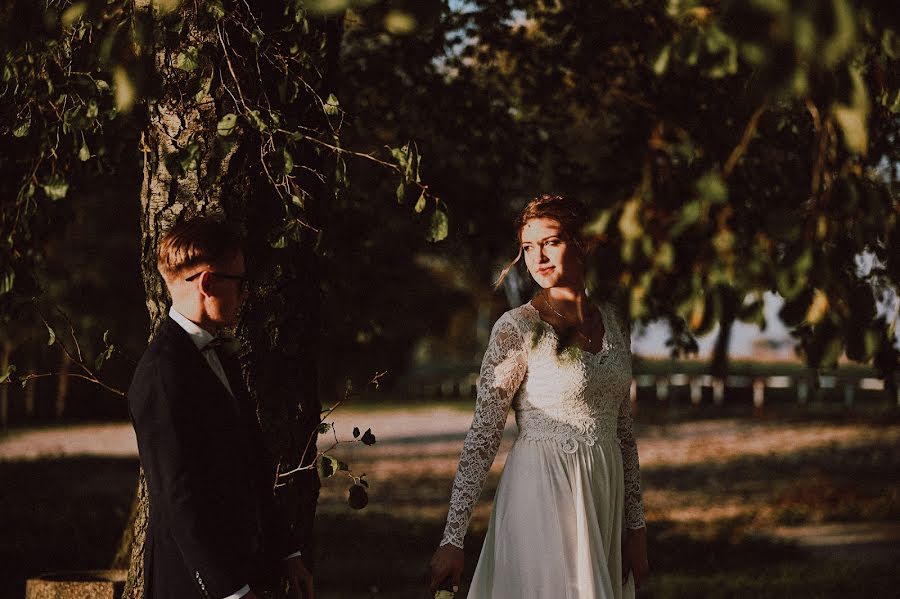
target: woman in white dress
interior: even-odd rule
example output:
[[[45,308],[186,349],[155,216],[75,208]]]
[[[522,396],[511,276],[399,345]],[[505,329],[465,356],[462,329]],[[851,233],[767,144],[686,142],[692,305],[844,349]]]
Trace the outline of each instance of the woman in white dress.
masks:
[[[532,301],[503,314],[493,328],[482,363],[474,419],[464,443],[453,487],[443,540],[431,560],[432,593],[448,581],[457,589],[463,568],[463,542],[473,508],[498,449],[510,405],[514,409],[519,431],[501,476],[483,548],[469,590],[468,599],[580,599],[632,597],[648,571],[638,455],[632,429],[629,396],[631,377],[630,338],[611,304],[594,302],[585,295],[584,243],[580,235],[585,222],[581,205],[564,197],[544,195],[530,202],[517,221],[521,252],[531,276],[543,288]]]

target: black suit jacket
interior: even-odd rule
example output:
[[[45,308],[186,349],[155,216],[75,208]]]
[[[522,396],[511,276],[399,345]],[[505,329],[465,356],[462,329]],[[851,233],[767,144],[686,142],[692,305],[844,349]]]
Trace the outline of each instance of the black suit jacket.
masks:
[[[305,531],[291,530],[277,517],[272,492],[274,469],[268,458],[254,411],[250,406],[240,380],[228,372],[229,383],[236,397],[230,395],[186,332],[172,318],[167,318],[140,360],[127,397],[149,492],[149,523],[145,548],[145,597],[149,599],[177,599],[197,597],[223,598],[247,584],[267,584],[281,559],[302,547]]]

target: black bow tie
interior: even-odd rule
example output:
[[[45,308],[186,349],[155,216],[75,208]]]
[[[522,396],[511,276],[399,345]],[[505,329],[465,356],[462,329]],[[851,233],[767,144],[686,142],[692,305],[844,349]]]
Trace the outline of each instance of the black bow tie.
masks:
[[[221,347],[226,344],[226,339],[222,337],[215,337],[205,345],[201,350],[201,352],[213,351]]]

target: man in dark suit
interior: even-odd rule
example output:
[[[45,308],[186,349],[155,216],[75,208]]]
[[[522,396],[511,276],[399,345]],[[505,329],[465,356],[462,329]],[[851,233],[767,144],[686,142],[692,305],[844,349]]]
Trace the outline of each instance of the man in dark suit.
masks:
[[[274,468],[270,466],[254,410],[248,403],[241,379],[223,369],[215,336],[220,328],[234,325],[246,293],[246,274],[240,240],[227,226],[203,217],[178,224],[160,240],[158,266],[172,298],[172,309],[139,362],[127,397],[149,492],[149,523],[145,547],[145,598],[150,599],[185,599],[196,597],[215,599],[256,599],[255,591],[276,581],[279,573],[286,575],[295,597],[313,598],[313,580],[302,559],[311,531],[292,529],[278,520],[273,499]]]

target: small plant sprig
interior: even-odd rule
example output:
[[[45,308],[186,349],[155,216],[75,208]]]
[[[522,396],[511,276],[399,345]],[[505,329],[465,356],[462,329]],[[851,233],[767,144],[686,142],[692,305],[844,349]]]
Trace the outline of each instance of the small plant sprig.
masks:
[[[0,384],[20,384],[23,388],[32,380],[51,377],[65,377],[81,379],[94,384],[122,398],[127,397],[125,392],[104,382],[98,375],[107,360],[116,355],[120,355],[134,362],[119,350],[110,342],[109,331],[105,331],[102,339],[105,348],[97,355],[92,365],[86,359],[78,340],[73,322],[62,309],[54,305],[53,310],[59,314],[67,325],[68,332],[73,348],[67,345],[63,337],[49,319],[40,309],[36,308],[39,317],[49,333],[48,346],[58,345],[71,363],[78,367],[81,372],[41,372],[18,375],[16,365],[10,364],[5,372],[0,373]]]
[[[316,469],[321,478],[329,478],[340,473],[350,478],[351,484],[348,490],[348,504],[354,509],[363,509],[368,503],[368,483],[365,478],[366,474],[355,475],[348,464],[329,454],[338,446],[353,443],[361,443],[368,446],[376,444],[376,438],[369,427],[363,434],[357,426],[352,430],[353,440],[342,440],[338,438],[333,422],[326,422],[333,412],[351,398],[360,396],[359,392],[354,392],[352,384],[348,381],[344,396],[331,407],[323,410],[318,426],[308,439],[301,456],[304,456],[318,434],[332,433],[334,441],[328,448],[318,451],[312,460],[305,464],[301,461],[300,465],[295,468],[282,472],[280,462],[276,471],[274,489],[286,485],[286,479],[302,471]],[[367,383],[366,388],[370,385],[377,389],[386,371],[375,374]]]

